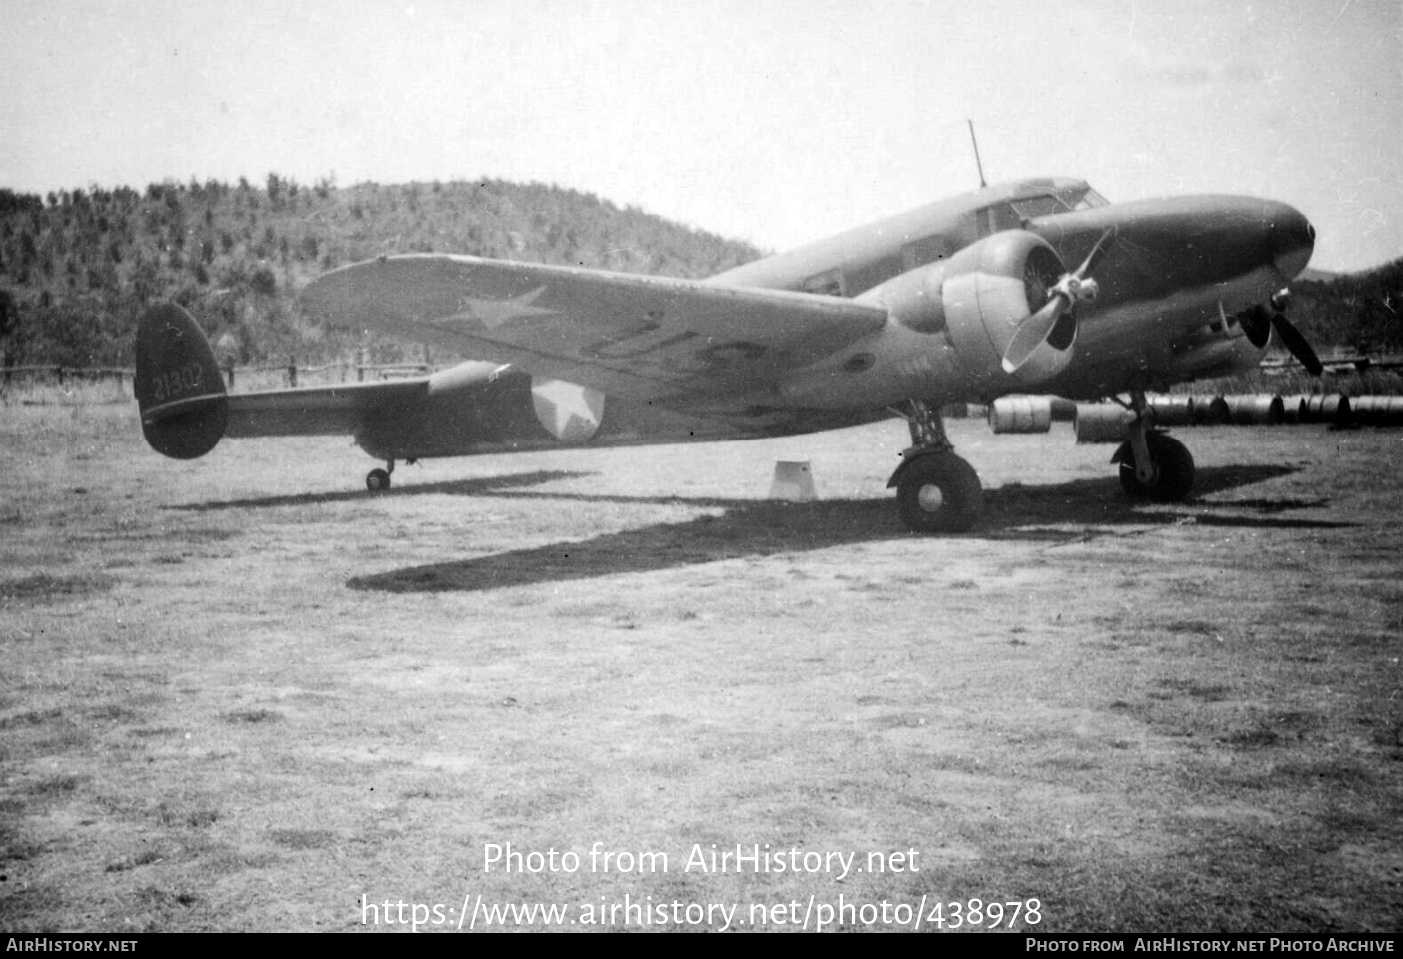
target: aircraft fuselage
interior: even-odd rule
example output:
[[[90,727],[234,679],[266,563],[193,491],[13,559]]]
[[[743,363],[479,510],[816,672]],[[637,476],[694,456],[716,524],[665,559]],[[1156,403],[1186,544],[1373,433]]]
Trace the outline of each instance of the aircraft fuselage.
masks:
[[[1199,196],[1109,204],[1080,179],[1045,178],[992,186],[915,209],[694,283],[465,258],[401,258],[388,273],[372,263],[344,269],[349,285],[396,283],[405,331],[471,355],[475,337],[572,314],[557,297],[586,276],[605,278],[579,294],[586,299],[612,287],[648,297],[648,313],[594,333],[589,320],[558,326],[550,349],[568,352],[629,395],[608,394],[551,377],[553,353],[536,351],[518,364],[471,361],[414,382],[224,396],[212,354],[194,322],[160,311],[137,355],[155,377],[137,376],[148,439],[169,456],[198,456],[220,438],[349,433],[374,457],[389,460],[587,444],[608,445],[790,435],[872,422],[907,400],[938,404],[1027,392],[1093,399],[1250,367],[1267,346],[1262,327],[1239,320],[1283,288],[1307,264],[1314,234],[1303,215],[1285,204],[1243,197]],[[821,337],[771,348],[762,331],[780,306],[835,317]],[[506,295],[473,291],[472,271],[490,267],[515,280]],[[688,304],[723,303],[700,331],[689,326]],[[745,297],[745,290],[788,291],[781,297]],[[835,312],[828,297],[851,303]],[[184,384],[163,394],[166,381]]]

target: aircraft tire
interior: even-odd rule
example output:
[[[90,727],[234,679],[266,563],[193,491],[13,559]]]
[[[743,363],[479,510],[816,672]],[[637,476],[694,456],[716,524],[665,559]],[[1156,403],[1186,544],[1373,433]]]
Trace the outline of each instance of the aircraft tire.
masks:
[[[391,486],[391,478],[389,473],[385,469],[377,468],[371,470],[366,477],[366,485],[368,490],[372,492],[380,492],[389,490]]]
[[[911,531],[922,533],[958,533],[968,531],[979,519],[982,509],[982,486],[978,475],[968,462],[951,453],[935,453],[919,457],[906,467],[897,487],[897,503],[902,520]]]
[[[1133,447],[1127,441],[1116,453],[1115,461],[1119,463],[1119,474],[1121,485],[1127,496],[1133,499],[1160,502],[1177,502],[1187,499],[1194,485],[1195,465],[1191,454],[1185,445],[1160,433],[1150,433],[1146,438],[1150,453],[1158,468],[1159,475],[1153,484],[1144,484],[1137,478]]]

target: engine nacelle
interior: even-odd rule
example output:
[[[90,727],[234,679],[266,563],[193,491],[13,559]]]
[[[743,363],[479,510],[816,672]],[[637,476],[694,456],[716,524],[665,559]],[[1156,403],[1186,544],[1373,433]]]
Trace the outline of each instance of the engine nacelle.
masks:
[[[1220,314],[1216,320],[1196,330],[1185,340],[1176,345],[1175,354],[1166,368],[1171,382],[1233,375],[1256,368],[1265,353],[1271,337],[1270,319],[1263,306],[1255,306],[1235,315]]]
[[[1043,383],[1060,373],[1072,359],[1077,327],[1072,310],[1064,310],[1049,336],[1013,376],[1003,371],[1004,354],[1020,324],[1049,303],[1049,291],[1066,271],[1060,258],[1046,240],[1028,231],[1005,231],[988,237],[964,249],[951,258],[914,271],[890,281],[873,294],[886,305],[892,318],[913,331],[932,334],[943,331],[971,385],[994,394]]]

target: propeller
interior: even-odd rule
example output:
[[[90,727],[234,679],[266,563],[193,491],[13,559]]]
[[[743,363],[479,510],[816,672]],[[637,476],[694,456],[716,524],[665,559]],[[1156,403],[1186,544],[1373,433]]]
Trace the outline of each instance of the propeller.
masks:
[[[1246,313],[1241,319],[1241,323],[1250,332],[1264,341],[1269,330],[1274,332],[1289,351],[1312,376],[1320,376],[1324,370],[1323,365],[1306,338],[1286,317],[1285,312],[1289,291],[1283,290],[1269,298],[1269,307],[1259,305]]]
[[[1049,300],[1043,307],[1020,324],[1006,348],[1001,365],[1007,374],[1015,374],[1032,358],[1038,349],[1049,337],[1064,314],[1078,302],[1089,302],[1095,299],[1099,291],[1096,281],[1087,276],[1107,250],[1115,236],[1115,227],[1104,232],[1081,265],[1074,271],[1062,275],[1054,286],[1048,290]]]

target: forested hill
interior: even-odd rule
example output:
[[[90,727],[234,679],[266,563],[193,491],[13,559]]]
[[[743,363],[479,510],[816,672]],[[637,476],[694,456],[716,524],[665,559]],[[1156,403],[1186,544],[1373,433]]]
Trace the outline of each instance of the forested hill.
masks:
[[[242,365],[295,356],[310,363],[348,354],[359,342],[348,334],[319,328],[299,315],[294,296],[312,279],[330,269],[386,253],[443,252],[689,277],[707,276],[758,257],[757,249],[579,192],[541,184],[481,181],[381,186],[370,183],[340,189],[327,180],[308,186],[271,174],[263,184],[204,182],[150,184],[143,192],[128,188],[62,191],[42,197],[0,189],[0,346],[9,364],[51,363],[75,366],[131,365],[135,319],[151,303],[170,298],[193,310],[223,358]],[[380,345],[380,358],[395,359],[392,346]]]
[[[1299,280],[1292,285],[1293,297],[1288,314],[1318,349],[1335,349],[1346,352],[1369,352],[1403,353],[1403,259],[1398,259],[1372,270],[1336,276],[1328,281]]]

